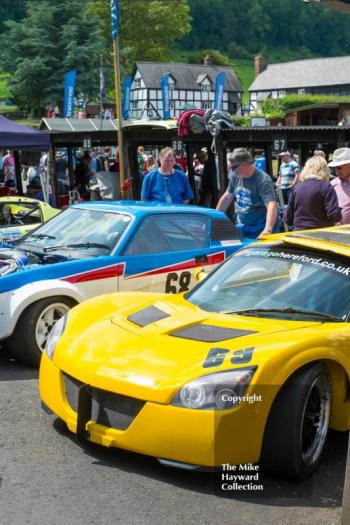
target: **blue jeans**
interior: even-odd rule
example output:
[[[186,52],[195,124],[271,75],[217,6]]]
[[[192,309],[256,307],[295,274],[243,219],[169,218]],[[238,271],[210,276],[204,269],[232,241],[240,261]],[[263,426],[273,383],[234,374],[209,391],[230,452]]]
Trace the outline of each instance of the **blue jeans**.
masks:
[[[254,239],[258,237],[264,229],[266,223],[266,219],[259,221],[254,225],[246,225],[240,222],[236,217],[235,219],[237,228],[245,237]],[[277,214],[276,222],[273,228],[272,233],[279,233],[280,229],[281,220],[279,214]]]

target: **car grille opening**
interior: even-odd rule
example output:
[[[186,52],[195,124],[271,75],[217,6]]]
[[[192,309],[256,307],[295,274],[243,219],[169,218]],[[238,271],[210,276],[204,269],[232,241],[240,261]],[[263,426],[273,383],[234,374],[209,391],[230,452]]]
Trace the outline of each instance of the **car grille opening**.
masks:
[[[91,387],[91,420],[103,426],[120,430],[126,430],[143,407],[146,401],[106,391],[95,387]],[[72,377],[67,374],[63,374],[65,388],[66,398],[71,408],[76,412],[78,411],[78,404],[79,390],[84,383]]]

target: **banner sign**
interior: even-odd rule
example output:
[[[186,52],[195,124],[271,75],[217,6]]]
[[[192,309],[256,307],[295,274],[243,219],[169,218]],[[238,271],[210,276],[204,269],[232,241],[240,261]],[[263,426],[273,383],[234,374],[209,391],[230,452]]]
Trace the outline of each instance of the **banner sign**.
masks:
[[[101,100],[104,100],[106,97],[106,87],[104,75],[102,67],[100,67],[100,96]]]
[[[161,77],[161,86],[163,105],[163,118],[166,119],[170,119],[170,110],[169,89],[169,74],[167,73]]]
[[[110,2],[111,16],[111,25],[112,39],[115,40],[118,35],[118,27],[120,19],[120,17],[119,0],[111,0]]]
[[[218,110],[222,110],[223,100],[224,87],[226,74],[223,72],[219,74],[218,74],[216,78],[215,96],[214,109]]]
[[[122,115],[123,119],[127,120],[129,118],[130,102],[131,90],[132,80],[132,76],[128,75],[124,80],[123,85],[123,102]]]
[[[72,70],[65,74],[64,79],[64,109],[63,118],[70,118],[74,117],[74,96],[76,81],[76,70]]]

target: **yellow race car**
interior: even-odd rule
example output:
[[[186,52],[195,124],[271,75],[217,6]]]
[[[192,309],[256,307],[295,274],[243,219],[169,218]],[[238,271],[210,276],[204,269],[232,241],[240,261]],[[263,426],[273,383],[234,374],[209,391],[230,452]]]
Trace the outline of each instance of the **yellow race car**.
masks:
[[[48,203],[35,199],[18,196],[0,197],[0,243],[5,243],[12,242],[48,220],[58,214],[61,210],[51,207]]]
[[[65,422],[70,430],[81,438],[109,447],[118,447],[156,457],[163,462],[184,467],[234,465],[261,462],[268,470],[291,478],[302,479],[310,475],[318,465],[329,428],[344,431],[350,427],[349,377],[350,373],[350,226],[268,236],[238,251],[190,292],[178,295],[135,293],[111,294],[89,300],[74,308],[56,323],[49,337],[40,370],[40,392],[43,404]]]

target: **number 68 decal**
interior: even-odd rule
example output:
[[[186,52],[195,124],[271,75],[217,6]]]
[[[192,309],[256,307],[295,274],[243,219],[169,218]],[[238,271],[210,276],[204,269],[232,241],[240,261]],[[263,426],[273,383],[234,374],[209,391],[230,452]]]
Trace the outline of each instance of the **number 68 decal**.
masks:
[[[188,271],[184,271],[179,274],[175,272],[168,273],[165,288],[165,293],[172,293],[174,294],[190,290],[189,289],[189,285],[191,280],[191,273]]]

